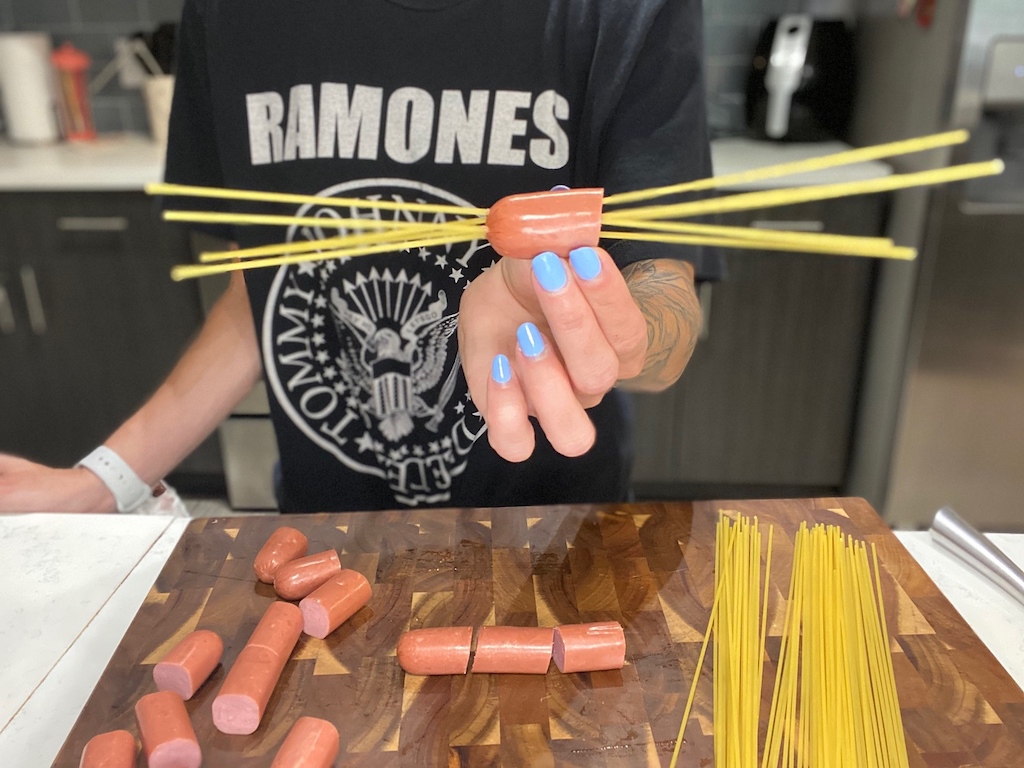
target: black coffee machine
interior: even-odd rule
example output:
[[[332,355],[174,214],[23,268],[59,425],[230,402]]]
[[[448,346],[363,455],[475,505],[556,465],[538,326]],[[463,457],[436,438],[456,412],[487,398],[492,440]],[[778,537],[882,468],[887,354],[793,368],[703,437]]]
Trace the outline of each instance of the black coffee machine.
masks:
[[[760,35],[749,71],[746,90],[746,122],[751,135],[761,139],[804,142],[846,138],[852,111],[855,82],[855,58],[852,34],[844,21],[818,20],[806,14],[790,14],[770,22]]]

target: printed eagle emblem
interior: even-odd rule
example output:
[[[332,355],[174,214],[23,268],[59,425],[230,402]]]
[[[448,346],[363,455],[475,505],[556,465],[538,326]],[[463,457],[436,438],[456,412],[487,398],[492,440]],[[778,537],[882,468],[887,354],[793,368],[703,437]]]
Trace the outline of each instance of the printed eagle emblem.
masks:
[[[349,388],[370,396],[362,401],[362,410],[378,420],[381,434],[390,442],[396,442],[412,432],[415,418],[428,418],[427,427],[435,432],[443,417],[443,410],[453,392],[459,366],[458,354],[439,395],[437,404],[431,408],[421,395],[435,388],[443,375],[448,356],[448,342],[458,325],[458,313],[443,315],[449,303],[444,291],[439,291],[437,299],[421,310],[423,299],[414,305],[412,291],[403,304],[401,292],[394,298],[387,292],[390,285],[384,284],[385,300],[379,298],[373,302],[372,312],[366,312],[358,298],[353,297],[352,303],[365,311],[355,311],[336,286],[330,290],[330,304],[341,343],[337,362]]]

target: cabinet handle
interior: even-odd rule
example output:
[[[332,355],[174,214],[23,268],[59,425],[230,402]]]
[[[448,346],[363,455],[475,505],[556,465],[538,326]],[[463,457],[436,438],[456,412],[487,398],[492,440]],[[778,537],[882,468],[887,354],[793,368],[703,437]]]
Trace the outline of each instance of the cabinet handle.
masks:
[[[35,272],[33,267],[26,265],[20,269],[21,281],[27,304],[30,325],[34,333],[38,336],[44,335],[47,331],[47,322]]]
[[[58,230],[68,232],[119,232],[126,231],[130,225],[127,217],[117,216],[104,217],[96,216],[94,217],[59,217],[56,223]]]
[[[825,228],[824,222],[815,220],[784,221],[762,220],[755,220],[750,223],[750,228],[772,230],[781,230],[805,232],[823,232]]]
[[[7,335],[13,335],[16,330],[16,324],[12,304],[5,286],[0,284],[0,333]]]

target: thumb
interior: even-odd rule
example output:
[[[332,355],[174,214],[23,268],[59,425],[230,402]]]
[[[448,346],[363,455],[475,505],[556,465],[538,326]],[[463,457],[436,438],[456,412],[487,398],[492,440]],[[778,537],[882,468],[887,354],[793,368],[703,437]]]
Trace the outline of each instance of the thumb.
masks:
[[[13,455],[0,453],[0,474],[9,474],[17,472],[26,471],[39,465],[27,460]]]

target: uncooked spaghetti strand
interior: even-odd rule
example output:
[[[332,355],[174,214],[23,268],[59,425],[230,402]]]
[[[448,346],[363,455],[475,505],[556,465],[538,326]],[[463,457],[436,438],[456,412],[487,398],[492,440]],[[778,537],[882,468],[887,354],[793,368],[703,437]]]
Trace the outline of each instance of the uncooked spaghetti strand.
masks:
[[[343,218],[224,212],[213,212],[186,210],[168,210],[163,213],[164,220],[174,222],[220,224],[228,224],[244,226],[306,226],[330,229],[376,230],[409,229],[421,229],[425,227],[423,222],[400,220],[382,220],[371,218]],[[477,225],[486,223],[486,218],[471,218],[456,222],[462,225]],[[442,227],[454,222],[446,222],[435,226]]]
[[[469,234],[453,238],[440,238],[417,240],[401,243],[370,246],[354,249],[316,253],[305,253],[260,259],[255,259],[242,262],[231,262],[212,264],[180,265],[172,268],[171,278],[177,281],[211,275],[256,268],[275,267],[305,262],[329,260],[391,252],[398,250],[406,250],[452,244],[480,239],[480,235]]]
[[[399,243],[413,238],[440,237],[453,233],[460,234],[479,233],[481,238],[485,236],[485,232],[477,225],[464,225],[460,223],[453,223],[446,225],[434,225],[420,229],[403,229],[326,238],[315,240],[303,240],[286,243],[280,243],[244,249],[204,252],[199,255],[200,263],[212,263],[221,261],[246,260],[268,256],[307,252],[312,254],[318,250],[337,250],[371,244]]]
[[[806,232],[766,228],[714,225],[690,222],[665,221],[633,218],[626,213],[602,215],[601,221],[604,226],[614,226],[647,231],[714,236],[729,238],[801,243],[830,243],[838,245],[865,245],[872,243],[885,247],[892,247],[894,243],[893,239],[881,237],[841,235],[821,232]]]
[[[941,184],[1000,174],[1004,169],[1004,163],[997,159],[986,161],[912,173],[901,174],[866,180],[736,194],[704,200],[667,205],[630,209],[630,215],[639,219],[673,219],[766,208],[867,194],[877,193],[922,186]]]
[[[328,207],[343,207],[395,211],[399,211],[479,216],[485,216],[489,209],[440,204],[388,201],[377,201],[360,198],[343,198],[248,190],[195,186],[161,183],[146,184],[145,191],[151,195],[178,196],[238,200],[254,202],[296,204],[294,205],[318,205]]]
[[[790,657],[792,642],[799,639],[798,633],[792,631],[795,614],[796,595],[801,565],[801,551],[798,545],[794,547],[792,568],[783,622],[783,630],[772,698],[769,710],[769,716],[761,764],[762,768],[778,768],[778,760],[784,737],[783,727],[788,724],[785,714],[779,715],[788,704],[788,677],[791,664]],[[797,541],[800,535],[798,530]]]
[[[719,188],[837,167],[964,143],[968,140],[969,134],[965,129],[947,132],[849,150],[808,159],[778,164],[736,173],[664,186],[610,195],[605,198],[605,205],[616,205],[652,199],[665,195]]]
[[[890,644],[890,639],[885,611],[878,555],[876,546],[873,542],[871,546],[878,605],[878,614],[881,625],[881,630],[885,651],[883,655],[887,673],[884,679],[884,683],[889,695],[890,715],[897,752],[896,756],[902,768],[906,768],[909,763],[906,746],[905,733],[902,727],[902,723],[895,680],[895,675]]]
[[[810,245],[780,242],[768,239],[762,240],[729,238],[707,237],[698,235],[662,234],[657,233],[601,230],[601,238],[706,246],[714,246],[726,248],[749,249],[846,256],[862,256],[872,258],[887,258],[901,260],[913,260],[917,254],[914,248],[895,246],[884,250],[873,245],[865,249],[850,247],[837,247],[830,244]]]

